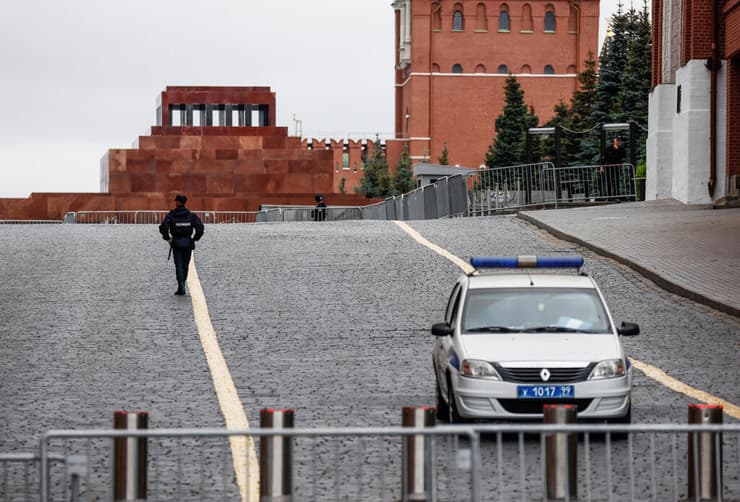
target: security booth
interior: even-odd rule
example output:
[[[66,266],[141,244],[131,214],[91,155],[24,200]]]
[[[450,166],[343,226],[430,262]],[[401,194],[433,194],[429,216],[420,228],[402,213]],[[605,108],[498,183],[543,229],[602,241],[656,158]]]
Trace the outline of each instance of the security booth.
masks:
[[[435,183],[441,178],[453,176],[460,174],[467,176],[477,174],[480,170],[471,168],[464,168],[457,166],[453,166],[438,164],[421,162],[413,165],[413,175],[416,180],[417,188]]]

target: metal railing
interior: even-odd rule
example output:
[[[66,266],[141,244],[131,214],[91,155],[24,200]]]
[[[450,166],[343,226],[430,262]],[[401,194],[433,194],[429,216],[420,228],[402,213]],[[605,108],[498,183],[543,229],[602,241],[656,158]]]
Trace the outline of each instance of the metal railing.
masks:
[[[159,210],[133,210],[131,211],[80,211],[66,214],[64,221],[68,223],[93,224],[160,224],[169,211]],[[257,221],[257,211],[193,211],[207,224],[236,223],[251,223]]]
[[[496,168],[482,169],[472,177],[472,186],[468,194],[469,199],[470,215],[489,214],[493,212],[531,207],[557,207],[563,205],[591,203],[602,201],[624,201],[636,199],[636,187],[635,168],[631,164],[555,167],[551,162]]]
[[[195,211],[206,224],[269,222],[321,221],[335,221],[361,219],[384,220],[417,220],[494,214],[503,211],[515,211],[523,208],[589,204],[605,201],[613,202],[637,200],[644,197],[643,178],[636,178],[632,164],[555,167],[551,162],[483,169],[468,175],[455,175],[438,179],[435,183],[423,186],[402,195],[387,198],[381,202],[364,206],[333,206],[322,208],[304,205],[294,206],[263,206],[260,211]],[[168,211],[151,210],[129,211],[81,211],[66,213],[64,223],[127,224],[159,224]],[[0,220],[0,223],[59,223],[56,221],[32,220]]]
[[[284,222],[307,221],[330,221],[353,220],[361,219],[361,208],[358,206],[340,206],[318,207],[305,205],[289,206],[280,206],[262,205],[263,209],[258,216],[257,221],[280,221]]]
[[[259,482],[246,466],[242,477],[235,472],[235,463],[228,448],[228,438],[249,437],[256,443],[276,437],[289,438],[292,446],[292,487],[294,500],[406,500],[402,487],[407,476],[405,438],[416,437],[426,442],[424,463],[430,471],[431,487],[428,500],[521,500],[546,499],[548,471],[546,445],[552,435],[577,434],[576,492],[567,495],[574,500],[683,500],[688,497],[689,479],[707,475],[705,463],[689,464],[689,446],[701,436],[708,436],[716,447],[713,477],[718,500],[740,500],[740,424],[708,425],[637,425],[474,424],[453,426],[411,427],[226,430],[222,429],[183,429],[51,431],[41,438],[39,453],[27,457],[40,464],[40,471],[15,484],[4,468],[0,485],[7,499],[40,494],[41,502],[55,500],[110,500],[113,439],[127,437],[148,438],[148,498],[152,500],[256,500],[253,490],[238,488],[237,478],[246,479],[249,487]],[[36,485],[39,493],[22,492]],[[698,492],[687,500],[700,500]]]
[[[60,224],[63,222],[60,220],[31,220],[9,219],[0,219],[0,224]]]
[[[437,182],[423,186],[405,194],[388,198],[381,202],[361,207],[362,219],[393,220],[416,220],[446,218],[464,216],[468,213],[468,208],[466,176],[458,175],[441,178]]]

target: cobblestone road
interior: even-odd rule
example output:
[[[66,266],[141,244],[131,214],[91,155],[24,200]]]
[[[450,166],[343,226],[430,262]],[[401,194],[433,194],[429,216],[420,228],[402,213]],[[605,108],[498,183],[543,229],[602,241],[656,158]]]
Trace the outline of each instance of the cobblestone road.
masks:
[[[434,404],[430,325],[440,320],[451,285],[460,272],[455,265],[416,243],[392,222],[353,221],[332,223],[300,223],[209,226],[196,252],[196,263],[215,330],[251,425],[256,426],[260,407],[295,407],[298,426],[399,425],[401,406]],[[173,264],[166,261],[166,247],[153,226],[4,226],[0,238],[0,303],[2,307],[0,367],[0,401],[6,413],[0,414],[0,451],[32,451],[41,432],[54,428],[110,427],[114,409],[148,410],[152,427],[224,425],[195,327],[190,299],[172,296],[175,286]],[[586,255],[586,270],[599,282],[616,319],[639,322],[643,335],[623,341],[629,354],[662,369],[690,385],[735,403],[739,403],[737,355],[740,350],[740,321],[664,291],[626,267],[556,239],[513,216],[410,222],[424,237],[463,258],[483,254],[526,254],[576,251]],[[673,392],[635,371],[633,422],[684,423],[690,398]],[[351,478],[355,459],[343,459],[342,467]],[[380,454],[378,445],[368,449],[369,458]]]

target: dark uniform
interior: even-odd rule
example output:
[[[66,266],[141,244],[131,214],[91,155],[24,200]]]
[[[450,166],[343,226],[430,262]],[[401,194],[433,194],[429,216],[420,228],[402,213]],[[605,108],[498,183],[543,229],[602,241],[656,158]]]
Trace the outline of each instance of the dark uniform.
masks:
[[[327,206],[322,195],[316,195],[315,198],[316,202],[316,206],[314,210],[312,210],[312,217],[314,221],[324,221],[326,218],[326,208]]]
[[[601,195],[610,198],[617,199],[621,194],[621,171],[625,156],[625,152],[621,145],[621,137],[618,136],[613,144],[606,148],[602,164],[601,183]]]
[[[199,217],[184,206],[187,199],[184,195],[178,195],[175,199],[177,203],[177,207],[169,212],[160,225],[159,230],[165,240],[169,241],[172,249],[175,264],[178,287],[175,295],[184,295],[189,265],[193,249],[195,249],[194,241],[198,241],[204,233],[204,225]]]

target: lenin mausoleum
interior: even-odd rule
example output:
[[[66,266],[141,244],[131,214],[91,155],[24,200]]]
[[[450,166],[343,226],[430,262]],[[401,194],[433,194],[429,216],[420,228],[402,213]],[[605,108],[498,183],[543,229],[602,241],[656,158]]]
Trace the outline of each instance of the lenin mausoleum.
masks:
[[[0,219],[62,219],[68,211],[166,210],[172,208],[175,193],[187,193],[190,209],[217,211],[256,211],[263,205],[314,205],[314,194],[331,194],[330,205],[364,205],[370,203],[364,196],[355,194],[352,187],[360,184],[361,171],[335,168],[335,156],[342,160],[346,146],[313,140],[311,147],[300,138],[288,136],[287,127],[275,126],[275,94],[267,87],[169,87],[161,93],[157,109],[157,125],[152,127],[150,136],[140,136],[133,149],[111,149],[102,158],[100,171],[101,193],[33,193],[26,199],[0,199]],[[355,164],[367,153],[357,141],[352,147]],[[336,193],[340,176],[345,177],[348,194]],[[374,147],[370,141],[365,149]]]

